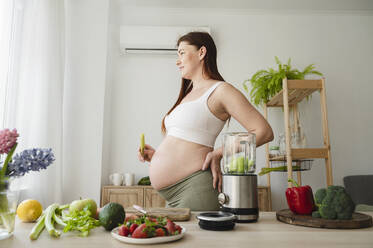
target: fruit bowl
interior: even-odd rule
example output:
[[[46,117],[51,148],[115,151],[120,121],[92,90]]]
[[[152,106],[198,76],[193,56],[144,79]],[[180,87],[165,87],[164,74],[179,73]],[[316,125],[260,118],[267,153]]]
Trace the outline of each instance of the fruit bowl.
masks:
[[[118,233],[119,227],[114,228],[111,232],[112,237],[116,239],[121,242],[133,244],[154,244],[170,242],[175,241],[181,239],[184,235],[186,231],[186,229],[185,228],[181,226],[182,230],[180,234],[169,236],[158,237],[146,238],[133,238],[119,235]]]

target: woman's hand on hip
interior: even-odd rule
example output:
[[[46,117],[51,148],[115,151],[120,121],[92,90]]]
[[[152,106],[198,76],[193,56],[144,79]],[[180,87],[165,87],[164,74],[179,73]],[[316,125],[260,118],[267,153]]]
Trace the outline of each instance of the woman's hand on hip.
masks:
[[[142,155],[140,151],[141,148],[139,146],[138,153],[138,157],[139,161],[143,162],[147,161],[150,162],[155,152],[155,149],[151,146],[147,144],[145,144],[144,151]]]
[[[206,170],[209,166],[211,169],[211,170],[213,178],[213,187],[215,190],[217,186],[219,192],[221,192],[222,182],[222,175],[220,167],[220,162],[222,157],[218,152],[214,151],[208,153],[205,159],[205,161],[202,167],[202,170]]]

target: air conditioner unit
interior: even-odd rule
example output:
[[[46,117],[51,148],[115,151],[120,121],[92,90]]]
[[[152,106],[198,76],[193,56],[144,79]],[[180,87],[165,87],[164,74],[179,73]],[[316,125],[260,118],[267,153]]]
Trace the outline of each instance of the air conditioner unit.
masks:
[[[120,26],[120,46],[122,54],[135,53],[167,54],[171,54],[176,55],[177,51],[176,43],[180,36],[192,31],[202,31],[210,33],[210,27],[187,27],[165,26]]]

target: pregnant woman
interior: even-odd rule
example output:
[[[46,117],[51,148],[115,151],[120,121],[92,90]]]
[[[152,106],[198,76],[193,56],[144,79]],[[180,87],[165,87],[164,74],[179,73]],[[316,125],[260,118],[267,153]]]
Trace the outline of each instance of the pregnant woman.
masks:
[[[222,157],[222,148],[214,149],[215,140],[221,131],[227,120],[233,117],[249,132],[256,133],[257,147],[274,139],[271,127],[259,112],[252,106],[244,95],[232,85],[224,81],[217,68],[217,49],[211,36],[204,32],[191,32],[179,38],[177,43],[178,49],[178,57],[176,64],[181,72],[181,87],[178,99],[162,120],[162,131],[165,136],[162,142],[156,150],[146,143],[143,155],[138,151],[139,160],[143,162],[150,161],[150,178],[152,186],[166,199],[168,207],[187,207],[194,211],[219,210],[218,194],[221,190],[222,177],[220,169],[220,161]]]

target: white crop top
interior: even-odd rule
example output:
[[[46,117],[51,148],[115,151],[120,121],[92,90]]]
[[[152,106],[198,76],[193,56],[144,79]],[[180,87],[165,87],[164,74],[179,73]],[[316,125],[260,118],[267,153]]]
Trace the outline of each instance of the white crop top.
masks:
[[[225,122],[216,117],[208,108],[207,101],[212,92],[223,82],[217,82],[205,92],[202,96],[195,100],[179,104],[165,119],[165,125],[168,135],[210,147],[214,147],[215,141],[224,126]]]

